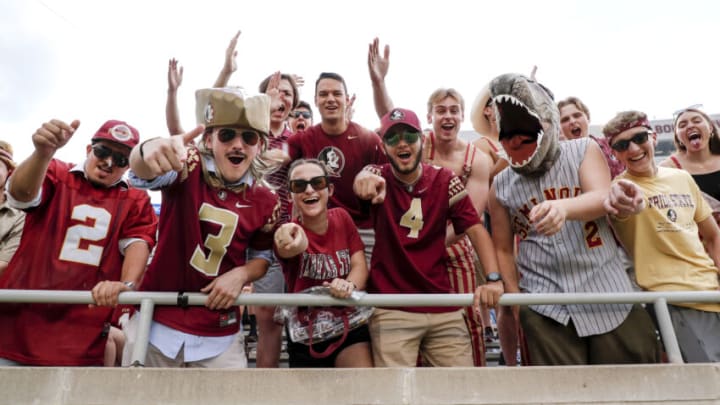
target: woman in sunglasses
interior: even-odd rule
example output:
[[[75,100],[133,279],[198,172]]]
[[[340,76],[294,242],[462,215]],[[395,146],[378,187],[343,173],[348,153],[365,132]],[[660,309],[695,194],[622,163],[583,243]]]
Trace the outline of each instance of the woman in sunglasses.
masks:
[[[674,141],[677,151],[659,165],[663,166],[684,169],[692,176],[708,202],[711,206],[715,220],[720,222],[720,130],[714,121],[696,106],[678,111],[674,116],[673,124],[674,130]]]
[[[289,170],[289,188],[294,209],[300,215],[291,222],[282,225],[275,234],[275,250],[283,262],[289,292],[298,292],[314,286],[328,286],[332,295],[339,298],[348,298],[355,289],[364,289],[368,276],[363,243],[350,215],[342,208],[327,209],[328,199],[333,192],[333,185],[329,182],[327,170],[323,163],[315,159],[300,159],[293,163]],[[369,332],[366,324],[350,331],[346,339],[330,356],[321,359],[312,357],[308,346],[300,343],[288,342],[289,367],[372,367]],[[339,338],[335,338],[313,345],[315,352],[323,351]]]

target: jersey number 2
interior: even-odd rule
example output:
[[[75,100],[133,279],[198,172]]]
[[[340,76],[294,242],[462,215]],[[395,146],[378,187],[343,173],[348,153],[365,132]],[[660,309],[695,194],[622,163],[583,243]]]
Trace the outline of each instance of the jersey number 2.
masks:
[[[410,205],[410,208],[404,213],[399,222],[400,226],[405,227],[410,229],[408,236],[410,238],[418,238],[419,232],[423,227],[424,224],[423,219],[422,207],[420,198],[413,198]]]
[[[200,207],[199,214],[199,220],[211,222],[220,225],[220,231],[216,234],[208,234],[204,241],[204,245],[209,252],[207,256],[199,245],[197,245],[189,263],[197,270],[209,276],[216,276],[219,274],[221,261],[226,253],[238,224],[238,215],[228,210],[222,209],[205,203]]]
[[[85,204],[81,204],[74,207],[72,211],[71,218],[75,220],[82,221],[95,220],[93,225],[80,224],[71,226],[67,230],[60,254],[60,260],[75,262],[95,266],[99,266],[103,253],[103,247],[89,243],[85,249],[81,247],[81,241],[92,242],[102,241],[107,236],[111,219],[111,214],[105,209]]]

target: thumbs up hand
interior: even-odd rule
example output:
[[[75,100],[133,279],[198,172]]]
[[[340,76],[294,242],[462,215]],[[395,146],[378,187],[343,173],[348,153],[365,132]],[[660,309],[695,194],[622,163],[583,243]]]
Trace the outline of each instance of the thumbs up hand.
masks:
[[[192,130],[183,134],[175,135],[168,138],[157,138],[146,141],[137,146],[131,155],[131,163],[133,171],[140,177],[150,179],[154,178],[170,171],[178,171],[182,169],[187,156],[187,147],[200,135],[204,133],[204,126],[200,125]]]

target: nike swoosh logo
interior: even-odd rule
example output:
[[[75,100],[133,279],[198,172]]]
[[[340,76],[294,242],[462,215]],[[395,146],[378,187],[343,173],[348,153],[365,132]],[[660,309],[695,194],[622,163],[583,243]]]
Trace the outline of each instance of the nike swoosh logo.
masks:
[[[241,204],[237,202],[235,204],[236,209],[237,208],[248,208],[252,207],[251,205],[247,205]]]
[[[360,136],[356,135],[354,136],[348,136],[347,138],[348,140],[355,139],[359,137]]]

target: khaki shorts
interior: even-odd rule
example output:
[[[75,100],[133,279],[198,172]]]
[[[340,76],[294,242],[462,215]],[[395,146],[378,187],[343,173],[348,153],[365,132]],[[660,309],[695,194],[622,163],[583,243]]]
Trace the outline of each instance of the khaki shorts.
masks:
[[[438,367],[473,367],[473,359],[470,338],[462,310],[443,313],[416,313],[390,309],[376,308],[369,322],[373,357],[375,367],[416,367],[419,352],[425,363]]]

